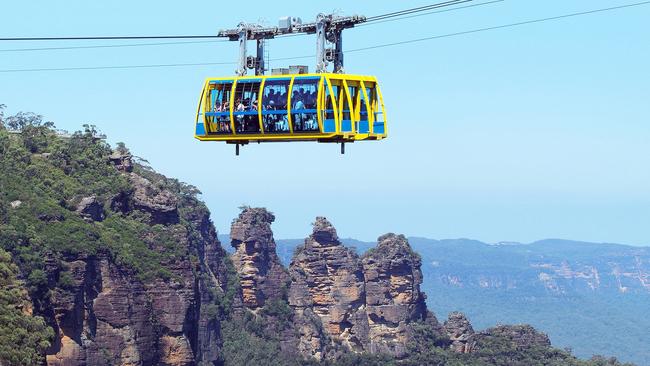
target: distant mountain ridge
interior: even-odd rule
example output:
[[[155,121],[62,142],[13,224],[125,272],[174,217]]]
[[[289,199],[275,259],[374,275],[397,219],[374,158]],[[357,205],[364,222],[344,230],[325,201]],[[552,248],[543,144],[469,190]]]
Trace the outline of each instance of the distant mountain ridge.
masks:
[[[611,354],[623,360],[636,362],[640,365],[650,365],[650,350],[648,346],[647,331],[650,327],[650,319],[647,315],[650,304],[650,247],[640,247],[610,243],[595,243],[555,239],[546,239],[527,244],[509,242],[492,244],[470,239],[451,239],[437,240],[410,236],[409,241],[414,250],[422,256],[423,289],[428,295],[427,302],[430,309],[442,315],[455,310],[464,311],[476,327],[487,327],[496,323],[529,323],[548,334],[556,345],[572,348],[577,355],[587,357],[595,353]],[[303,239],[276,239],[278,256],[286,266],[290,260],[295,247],[302,243]],[[376,244],[352,239],[341,239],[345,245],[356,248],[360,254]],[[229,242],[227,235],[219,238],[224,244]]]

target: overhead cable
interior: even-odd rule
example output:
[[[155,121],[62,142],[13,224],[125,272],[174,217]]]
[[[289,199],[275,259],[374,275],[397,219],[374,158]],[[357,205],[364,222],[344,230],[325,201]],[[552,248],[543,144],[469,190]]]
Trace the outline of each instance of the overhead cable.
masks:
[[[451,33],[389,43],[353,49],[346,50],[343,52],[360,52],[375,49],[425,41],[488,31],[550,21],[579,16],[592,14],[639,6],[650,4],[650,1],[644,1],[635,3],[574,13],[519,22],[489,27],[480,28],[471,30]],[[163,67],[201,66],[210,65],[222,65],[237,64],[234,62],[206,62],[202,63],[168,64],[140,65],[108,66],[84,67],[56,68],[20,69],[12,69],[0,70],[0,73],[47,71],[95,70],[106,69],[156,68]],[[269,61],[274,61],[298,59],[314,57],[312,54],[305,56],[297,56],[274,59]]]

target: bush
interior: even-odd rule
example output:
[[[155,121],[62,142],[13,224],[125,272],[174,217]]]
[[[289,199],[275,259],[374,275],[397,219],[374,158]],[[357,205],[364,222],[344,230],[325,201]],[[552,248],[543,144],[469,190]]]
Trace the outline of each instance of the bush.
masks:
[[[0,248],[0,365],[35,365],[43,362],[43,353],[50,345],[50,340],[54,335],[53,331],[46,324],[42,317],[27,315],[23,310],[30,305],[25,293],[21,292],[19,283],[16,277],[18,269],[10,260],[10,255]],[[32,274],[39,278],[41,274]]]

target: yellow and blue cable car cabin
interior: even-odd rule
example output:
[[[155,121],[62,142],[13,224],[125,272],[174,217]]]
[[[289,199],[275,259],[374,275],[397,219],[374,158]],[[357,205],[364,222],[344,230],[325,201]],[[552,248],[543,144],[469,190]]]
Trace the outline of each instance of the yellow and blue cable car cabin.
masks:
[[[236,145],[237,155],[240,146],[253,142],[279,142],[308,141],[340,143],[342,154],[346,142],[381,140],[388,137],[383,98],[376,77],[343,74],[342,31],[366,20],[363,16],[340,17],[335,15],[318,14],[316,22],[303,24],[300,18],[281,18],[278,27],[265,27],[255,24],[240,23],[237,29],[221,30],[218,36],[239,42],[240,52],[236,76],[209,78],[205,80],[199,100],[195,123],[195,137],[201,141],[221,141]],[[274,69],[272,75],[266,75],[264,51],[265,41],[276,36],[300,33],[317,34],[316,73],[308,74],[306,66],[293,66],[287,69]],[[247,56],[247,40],[255,40],[257,44],[257,57]],[[255,76],[246,76],[247,69],[255,69]],[[327,67],[331,61],[334,65],[333,72],[328,72]]]
[[[250,142],[306,141],[331,142],[351,142],[363,140],[381,140],[388,135],[381,92],[375,77],[342,74],[322,73],[318,74],[306,74],[209,78],[205,81],[197,112],[195,137],[202,141],[223,141],[236,144],[246,144]]]

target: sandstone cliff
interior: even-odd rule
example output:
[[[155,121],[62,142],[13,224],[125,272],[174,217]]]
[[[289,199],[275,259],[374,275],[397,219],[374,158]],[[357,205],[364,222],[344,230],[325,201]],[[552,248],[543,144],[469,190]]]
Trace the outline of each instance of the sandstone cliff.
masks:
[[[231,244],[235,249],[235,253],[231,257],[240,280],[242,302],[248,309],[255,310],[264,306],[267,300],[286,299],[286,293],[289,282],[289,275],[282,265],[276,253],[271,225],[275,218],[271,213],[262,208],[253,208],[245,207],[237,218],[233,221],[230,234]]]
[[[405,353],[408,340],[409,324],[419,321],[423,321],[428,317],[436,323],[432,314],[428,314],[425,301],[426,295],[419,290],[422,282],[421,263],[420,257],[412,251],[404,235],[387,234],[379,237],[377,247],[369,251],[363,258],[363,268],[366,286],[366,311],[370,326],[370,352],[375,353],[385,353],[397,355],[401,355]]]
[[[470,353],[474,346],[474,330],[471,324],[464,314],[459,312],[454,312],[449,314],[448,320],[444,324],[443,328],[451,342],[450,348],[454,351],[460,353]]]
[[[341,343],[346,347],[357,352],[366,350],[368,343],[368,320],[365,311],[365,285],[362,264],[356,253],[342,245],[333,226],[324,217],[318,217],[314,223],[313,232],[305,241],[304,245],[298,248],[290,265],[291,283],[289,294],[289,303],[295,312],[295,321],[299,334],[299,349],[301,353],[319,359],[326,356],[334,348],[334,342]]]
[[[203,305],[211,302],[210,289],[219,291],[226,278],[222,263],[225,253],[218,242],[206,208],[186,196],[184,203],[179,194],[158,186],[150,180],[160,178],[151,173],[149,179],[132,171],[129,155],[112,154],[111,160],[130,183],[129,189],[119,192],[106,203],[113,215],[130,215],[145,214],[140,234],[159,270],[159,275],[140,273],[126,263],[125,258],[117,258],[102,249],[92,254],[52,254],[47,260],[45,270],[51,295],[37,309],[56,331],[56,337],[47,354],[47,365],[154,365],[192,365],[198,362],[210,362],[218,359],[220,346],[218,323],[203,312]],[[104,218],[103,204],[97,204],[97,198],[81,199],[77,212],[88,221],[99,221]]]
[[[388,234],[379,238],[378,246],[361,258],[352,250],[342,245],[332,224],[324,218],[318,217],[314,224],[313,232],[305,241],[303,246],[298,247],[289,268],[292,280],[289,295],[289,302],[295,313],[295,321],[299,332],[300,352],[317,358],[328,357],[337,344],[350,351],[389,354],[399,357],[405,354],[412,324],[424,321],[428,318],[432,325],[436,324],[435,318],[426,310],[425,295],[419,290],[422,279],[420,258],[413,252],[403,236]]]

